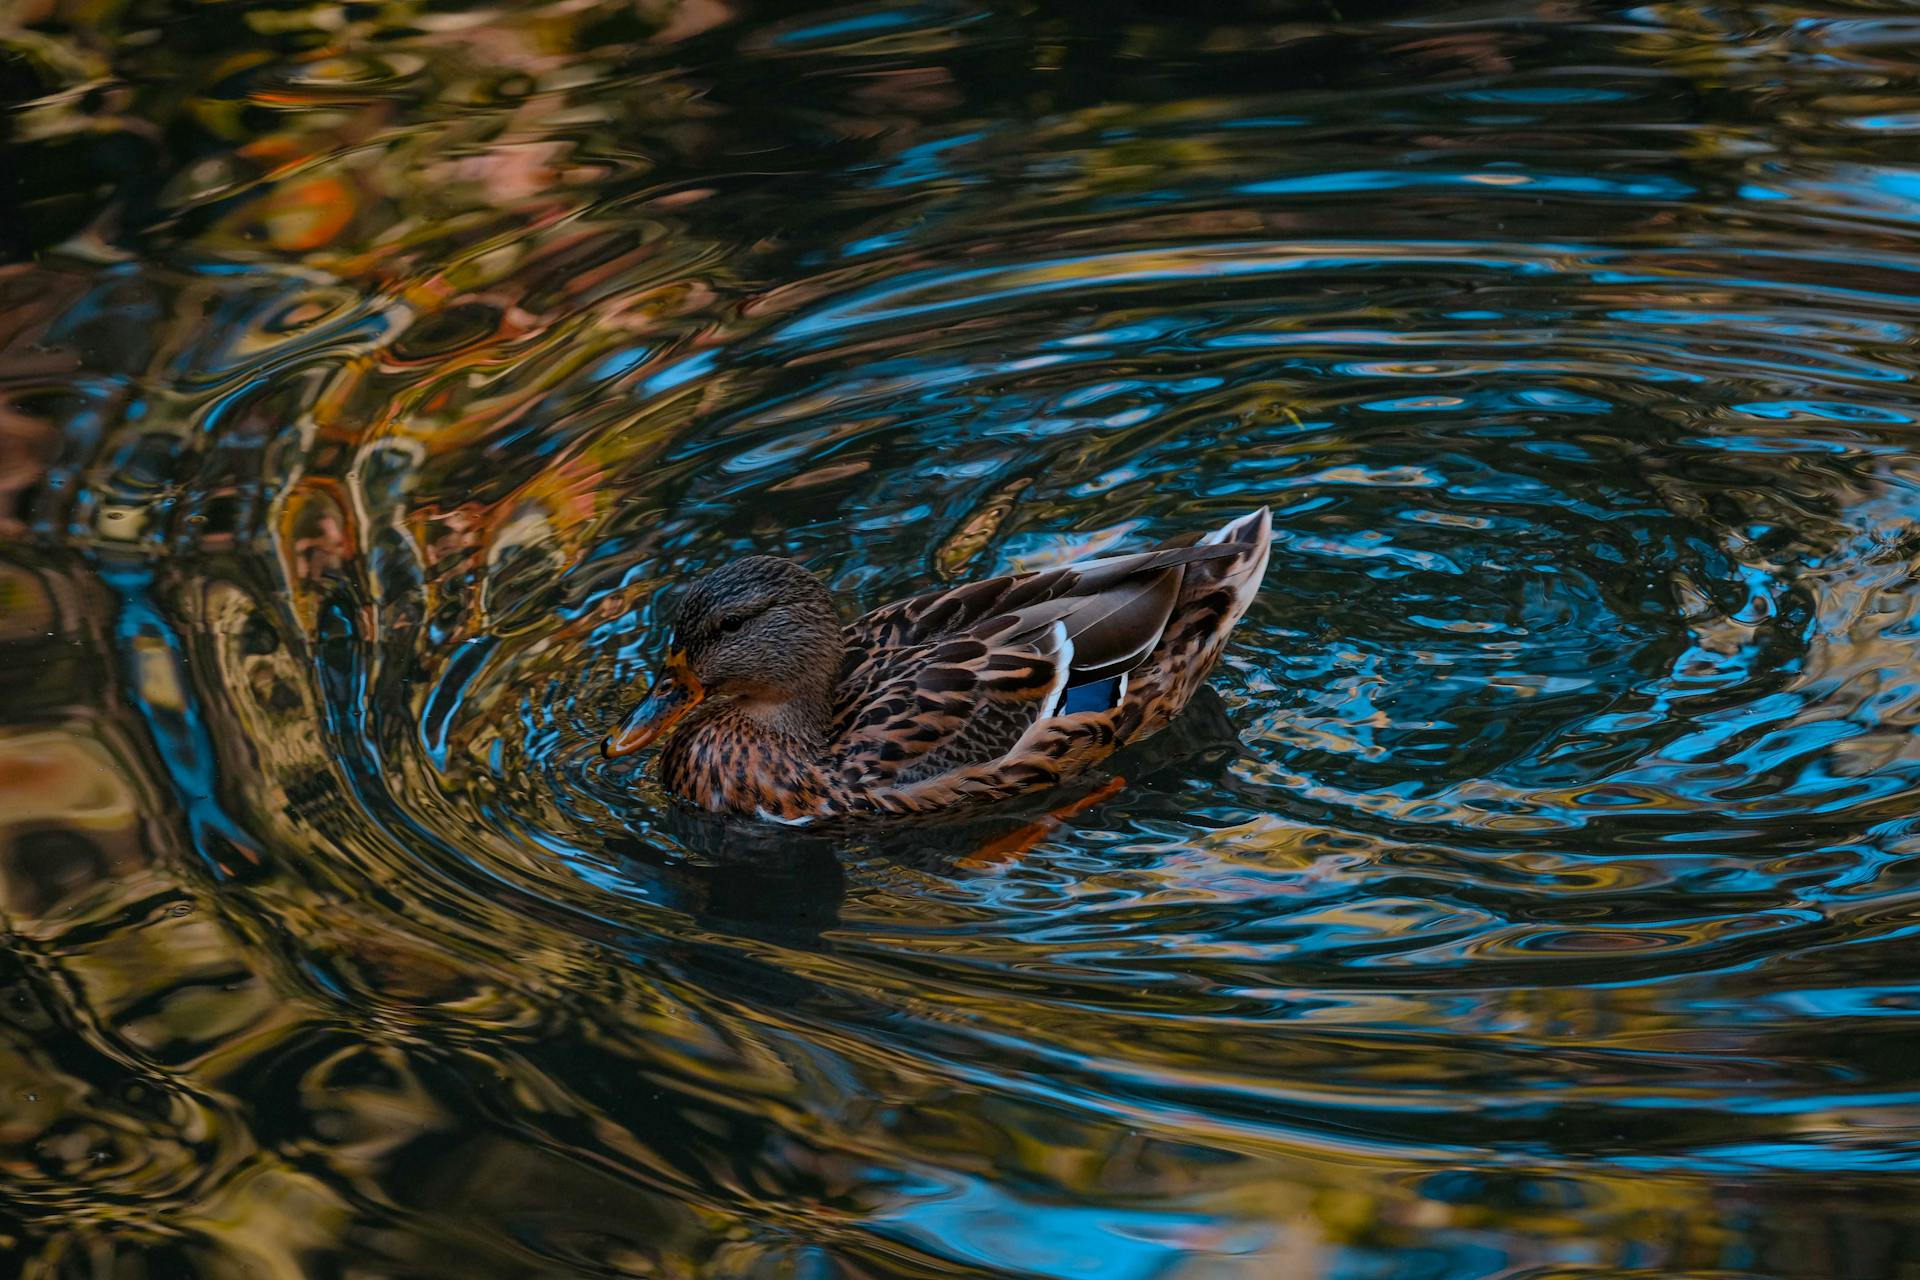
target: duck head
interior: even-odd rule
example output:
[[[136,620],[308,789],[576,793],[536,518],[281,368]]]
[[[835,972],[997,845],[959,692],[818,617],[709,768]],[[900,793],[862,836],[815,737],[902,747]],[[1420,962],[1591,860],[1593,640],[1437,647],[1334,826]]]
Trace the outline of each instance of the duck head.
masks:
[[[773,730],[801,736],[822,732],[846,649],[841,623],[826,588],[802,566],[778,557],[755,556],[732,562],[698,577],[680,605],[668,653],[656,673],[646,698],[601,745],[606,757],[625,756],[655,743],[699,703],[713,697],[729,698],[742,713]]]

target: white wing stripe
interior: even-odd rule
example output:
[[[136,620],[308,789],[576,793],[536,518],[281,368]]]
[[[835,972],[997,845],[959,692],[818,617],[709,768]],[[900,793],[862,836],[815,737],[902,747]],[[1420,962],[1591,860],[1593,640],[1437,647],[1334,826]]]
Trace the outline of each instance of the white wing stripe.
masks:
[[[1001,759],[1005,759],[1020,753],[1037,737],[1048,720],[1055,716],[1064,697],[1072,666],[1074,647],[1063,622],[1056,621],[1050,629],[1054,644],[1052,658],[1056,664],[1055,677],[1043,700],[1034,721]]]

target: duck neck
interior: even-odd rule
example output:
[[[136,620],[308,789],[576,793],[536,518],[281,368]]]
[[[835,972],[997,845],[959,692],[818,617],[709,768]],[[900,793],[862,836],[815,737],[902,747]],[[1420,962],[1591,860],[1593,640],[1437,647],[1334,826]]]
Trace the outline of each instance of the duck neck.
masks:
[[[834,694],[845,653],[844,633],[830,612],[817,625],[798,629],[791,639],[798,661],[778,684],[744,691],[735,699],[740,711],[765,733],[801,743],[815,752],[824,747],[833,720]]]
[[[794,740],[812,748],[824,746],[830,720],[830,697],[825,690],[806,689],[787,693],[784,697],[741,696],[734,700],[735,712],[753,723],[756,728],[771,736]]]

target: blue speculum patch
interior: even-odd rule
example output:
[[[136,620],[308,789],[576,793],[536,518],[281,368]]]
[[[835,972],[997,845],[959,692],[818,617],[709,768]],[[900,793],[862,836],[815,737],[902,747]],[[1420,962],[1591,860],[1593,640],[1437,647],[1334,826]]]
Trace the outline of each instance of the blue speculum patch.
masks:
[[[1066,690],[1059,709],[1059,714],[1073,714],[1081,712],[1109,710],[1118,703],[1122,685],[1121,677],[1116,676],[1082,685],[1072,686]]]

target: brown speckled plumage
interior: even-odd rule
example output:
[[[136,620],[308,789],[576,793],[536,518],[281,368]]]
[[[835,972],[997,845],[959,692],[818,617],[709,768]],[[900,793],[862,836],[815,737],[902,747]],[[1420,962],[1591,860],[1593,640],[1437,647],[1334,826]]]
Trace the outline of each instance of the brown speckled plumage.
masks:
[[[1270,518],[1263,508],[1202,539],[1191,535],[1153,550],[975,582],[894,603],[841,627],[823,587],[800,567],[766,556],[737,561],[699,579],[682,605],[672,653],[648,700],[608,742],[608,754],[624,754],[671,732],[657,766],[664,787],[704,808],[792,821],[866,814],[921,813],[1051,787],[1163,726],[1181,710],[1206,678],[1261,582],[1269,553]],[[1069,694],[1091,706],[1065,711]]]

